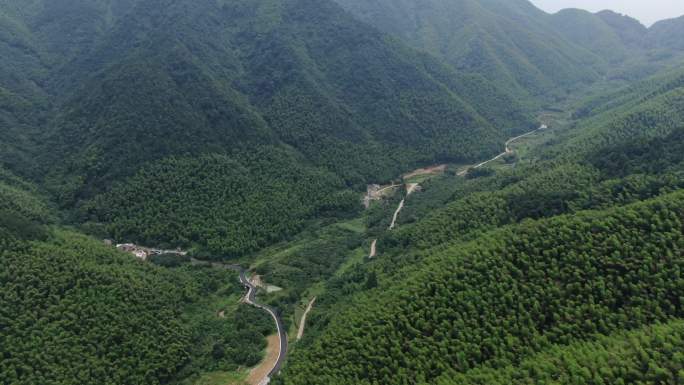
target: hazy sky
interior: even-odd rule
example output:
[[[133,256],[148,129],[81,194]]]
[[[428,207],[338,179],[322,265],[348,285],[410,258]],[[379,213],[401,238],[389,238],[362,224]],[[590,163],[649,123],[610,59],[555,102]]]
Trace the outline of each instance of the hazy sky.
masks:
[[[552,13],[564,8],[576,8],[585,9],[594,12],[606,9],[610,9],[616,12],[628,15],[640,20],[644,24],[648,26],[659,20],[676,17],[684,15],[684,0],[530,0],[540,8]]]

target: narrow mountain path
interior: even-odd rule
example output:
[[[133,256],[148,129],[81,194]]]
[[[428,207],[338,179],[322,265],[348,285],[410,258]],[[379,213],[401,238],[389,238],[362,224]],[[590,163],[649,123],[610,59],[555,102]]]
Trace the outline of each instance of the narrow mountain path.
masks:
[[[374,258],[377,254],[377,239],[375,239],[371,244],[370,252],[368,258],[370,259]]]
[[[393,230],[395,227],[397,219],[399,214],[403,208],[405,203],[405,199],[402,199],[394,213],[392,221],[389,227],[389,230]]]
[[[419,185],[418,183],[410,183],[406,184],[407,193],[406,197],[402,200],[394,213],[392,221],[389,227],[389,230],[393,230],[396,226],[396,222],[401,211],[404,207],[406,198],[410,196],[413,192],[415,192]]]
[[[308,314],[311,310],[316,299],[316,297],[313,297],[302,316],[299,324],[298,331],[296,339],[299,340],[303,337],[305,326],[306,321]]]

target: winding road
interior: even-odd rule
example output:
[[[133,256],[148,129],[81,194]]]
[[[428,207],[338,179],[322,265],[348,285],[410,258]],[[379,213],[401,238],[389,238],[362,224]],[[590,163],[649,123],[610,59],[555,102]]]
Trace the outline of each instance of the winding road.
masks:
[[[543,124],[538,128],[529,132],[510,139],[505,143],[505,151],[494,157],[488,160],[478,164],[472,167],[467,168],[461,171],[456,175],[461,176],[465,176],[470,169],[477,169],[482,167],[487,164],[497,160],[504,156],[513,152],[513,151],[509,146],[514,142],[522,138],[526,137],[535,133],[538,131],[548,128],[548,125]]]
[[[267,305],[262,304],[256,301],[256,297],[257,287],[251,283],[247,277],[247,272],[243,267],[236,265],[231,265],[213,262],[208,262],[192,259],[192,263],[209,264],[212,266],[230,269],[238,272],[240,281],[247,290],[244,299],[246,303],[261,309],[269,313],[276,324],[277,328],[279,343],[278,357],[272,369],[268,372],[267,376],[260,380],[259,385],[264,385],[268,384],[273,376],[277,374],[280,370],[287,354],[288,344],[287,335],[282,320],[275,309]],[[505,151],[491,159],[471,167],[476,169],[496,160],[512,152],[510,144],[522,138],[530,135],[540,130],[546,129],[547,125],[541,125],[538,129],[510,139],[505,144]],[[404,206],[405,198],[403,198],[395,212],[389,230],[394,229],[399,214]],[[301,322],[298,338],[300,338],[303,331],[303,323],[315,300],[315,297],[309,304]],[[407,184],[407,197],[418,188],[418,184]],[[371,245],[370,259],[376,255],[376,247],[377,239]],[[466,175],[468,168],[456,174],[462,176]],[[386,188],[398,187],[396,186],[390,186]]]
[[[259,381],[259,385],[265,385],[269,383],[271,378],[279,372],[285,359],[287,353],[288,345],[287,335],[282,320],[275,309],[269,306],[256,302],[257,287],[251,283],[247,277],[247,270],[238,265],[232,265],[214,262],[209,262],[197,260],[193,258],[191,263],[202,264],[208,264],[215,267],[233,270],[238,272],[240,281],[247,290],[244,299],[245,303],[261,309],[269,313],[276,323],[278,335],[279,343],[278,357],[273,367],[263,379]]]
[[[226,266],[239,272],[241,282],[248,290],[245,296],[245,302],[251,305],[266,311],[270,314],[276,323],[279,340],[279,349],[277,361],[275,362],[274,366],[269,372],[266,378],[260,381],[260,385],[268,384],[273,376],[278,373],[286,356],[288,343],[287,336],[282,320],[276,312],[275,308],[256,302],[256,296],[257,288],[250,282],[246,275],[246,270],[239,266],[231,265]]]

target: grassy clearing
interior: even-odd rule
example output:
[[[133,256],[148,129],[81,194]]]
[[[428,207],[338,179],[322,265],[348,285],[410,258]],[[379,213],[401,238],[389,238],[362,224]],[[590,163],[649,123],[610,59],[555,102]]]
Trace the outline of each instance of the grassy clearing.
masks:
[[[368,257],[370,245],[369,244],[368,248],[359,248],[355,249],[348,259],[341,265],[334,275],[336,277],[340,277],[353,266],[359,263],[363,263],[364,260]]]
[[[362,233],[366,231],[366,227],[365,222],[363,217],[359,217],[352,220],[345,221],[337,223],[334,225],[342,229],[351,231],[357,233]]]

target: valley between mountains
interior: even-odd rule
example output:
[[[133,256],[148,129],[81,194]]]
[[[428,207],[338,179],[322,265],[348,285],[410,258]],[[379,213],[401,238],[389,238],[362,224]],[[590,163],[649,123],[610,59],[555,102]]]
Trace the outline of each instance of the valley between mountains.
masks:
[[[0,2],[0,384],[12,385],[336,385],[681,384],[684,380],[684,21],[678,14],[648,27],[626,14],[568,9],[550,15],[525,0],[4,0]]]

